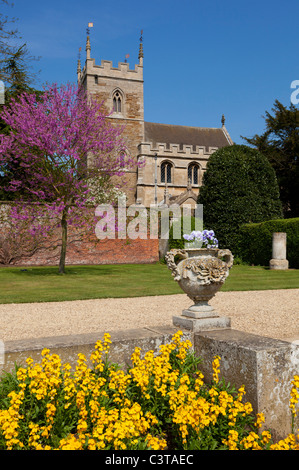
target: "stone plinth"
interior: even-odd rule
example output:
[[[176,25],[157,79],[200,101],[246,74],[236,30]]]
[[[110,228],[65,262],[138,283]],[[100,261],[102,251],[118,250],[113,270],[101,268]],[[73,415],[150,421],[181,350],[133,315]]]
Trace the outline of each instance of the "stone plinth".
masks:
[[[288,260],[283,260],[271,259],[269,264],[270,268],[270,269],[275,270],[286,270],[289,268],[289,264]]]
[[[272,258],[269,263],[270,269],[277,270],[287,270],[289,266],[288,260],[286,259],[287,239],[287,234],[282,232],[274,232],[272,240]]]
[[[224,329],[230,328],[231,323],[230,318],[226,317],[214,316],[208,316],[204,318],[196,319],[181,315],[183,316],[173,316],[173,325],[179,328],[182,328],[194,332],[198,332],[207,330]]]
[[[203,359],[199,367],[204,376],[206,382],[211,383],[213,373],[211,365],[215,355],[220,355],[220,379],[224,378],[226,383],[230,382],[238,388],[245,384],[245,400],[252,404],[254,414],[262,412],[265,416],[265,422],[262,429],[270,429],[275,440],[285,438],[292,430],[292,418],[289,406],[291,383],[295,374],[298,374],[299,366],[299,346],[293,343],[255,335],[231,329],[215,331],[194,333],[194,346],[195,354]],[[294,422],[296,431],[299,426],[299,416]]]
[[[173,324],[174,326],[195,332],[199,332],[205,330],[212,330],[217,329],[230,328],[231,324],[231,320],[227,317],[223,317],[219,316],[212,306],[209,305],[208,302],[203,301],[194,306],[192,306],[188,309],[183,310],[181,316],[173,316]]]

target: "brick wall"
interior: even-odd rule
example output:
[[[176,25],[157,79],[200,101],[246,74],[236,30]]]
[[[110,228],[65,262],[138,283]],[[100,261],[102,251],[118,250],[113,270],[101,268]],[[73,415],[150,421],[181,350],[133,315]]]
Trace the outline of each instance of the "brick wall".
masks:
[[[129,239],[125,240],[117,239],[109,239],[99,240],[94,233],[87,229],[85,233],[78,232],[69,225],[68,232],[68,244],[67,249],[66,264],[121,264],[152,263],[159,261],[159,240],[151,239]],[[60,254],[60,247],[56,245],[60,242],[61,236],[59,227],[51,239],[46,238],[42,240],[46,248],[40,249],[31,256],[23,256],[10,264],[14,265],[58,265]],[[16,228],[17,237],[10,246],[10,251],[12,254],[18,252],[23,242],[22,232]],[[0,223],[0,241],[7,239],[6,230]],[[9,208],[9,204],[0,202],[1,211]],[[11,227],[7,230],[15,230],[15,227]],[[3,262],[0,255],[0,263]],[[26,250],[27,254],[31,250]],[[22,255],[25,252],[21,251]]]
[[[100,240],[97,244],[88,241],[74,242],[68,246],[66,261],[67,265],[77,264],[81,265],[114,264],[147,264],[159,261],[159,240],[110,240]],[[24,257],[14,264],[19,266],[26,265],[56,265],[59,261],[59,248],[52,251],[46,250],[39,251],[29,258]]]
[[[127,263],[131,264],[138,263],[152,263],[159,260],[159,240],[143,240],[139,239],[133,240],[110,240],[101,240],[96,246],[89,242],[86,244],[83,242],[76,244],[74,243],[70,248],[67,257],[67,263],[86,264],[120,264]]]

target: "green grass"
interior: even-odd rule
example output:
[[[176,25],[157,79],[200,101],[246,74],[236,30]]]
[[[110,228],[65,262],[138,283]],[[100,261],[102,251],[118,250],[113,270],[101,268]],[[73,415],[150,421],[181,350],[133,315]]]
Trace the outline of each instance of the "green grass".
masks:
[[[60,301],[101,298],[130,297],[173,294],[183,293],[178,284],[174,281],[170,271],[165,264],[159,264],[135,265],[67,266],[65,275],[59,275],[57,267],[29,267],[25,268],[15,267],[0,268],[0,303],[12,303]],[[240,291],[247,290],[299,288],[299,270],[275,271],[262,267],[239,265],[232,268],[229,276],[221,291]]]
[[[283,289],[290,289],[299,288],[299,270],[291,269],[286,271],[270,270],[268,267],[256,266],[236,265],[238,266],[233,266],[227,279],[221,290],[224,291],[241,291],[260,290]]]

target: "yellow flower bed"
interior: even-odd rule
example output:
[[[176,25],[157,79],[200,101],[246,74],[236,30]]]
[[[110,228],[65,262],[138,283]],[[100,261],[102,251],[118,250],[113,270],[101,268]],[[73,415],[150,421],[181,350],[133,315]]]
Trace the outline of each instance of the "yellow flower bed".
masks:
[[[50,353],[48,349],[43,349],[41,363],[36,363],[28,357],[26,367],[19,368],[10,383],[10,391],[0,399],[0,449],[73,450],[127,449],[182,450],[211,449],[252,450],[299,449],[299,437],[292,433],[278,443],[273,443],[270,430],[259,431],[265,419],[262,414],[253,415],[251,403],[244,401],[245,390],[243,386],[236,390],[219,380],[221,358],[216,356],[212,364],[213,380],[211,384],[205,384],[203,375],[199,369],[200,360],[191,351],[191,342],[182,340],[182,331],[173,336],[171,343],[160,347],[159,355],[150,350],[141,358],[141,350],[137,347],[131,357],[132,366],[125,371],[108,361],[108,355],[111,341],[109,335],[105,334],[103,340],[97,342],[90,358],[92,366],[88,368],[86,356],[79,354],[75,370],[68,364],[62,364],[58,355]],[[290,408],[294,419],[299,396],[299,376],[295,376],[291,384]]]

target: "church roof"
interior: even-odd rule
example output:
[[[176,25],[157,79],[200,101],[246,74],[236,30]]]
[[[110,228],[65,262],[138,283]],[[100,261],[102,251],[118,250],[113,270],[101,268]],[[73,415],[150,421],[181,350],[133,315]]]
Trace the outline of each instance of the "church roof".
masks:
[[[184,145],[203,146],[207,148],[210,147],[215,147],[220,148],[233,144],[228,133],[224,126],[221,128],[211,128],[193,127],[144,122],[145,136],[145,142],[173,144],[178,144],[182,147]]]

